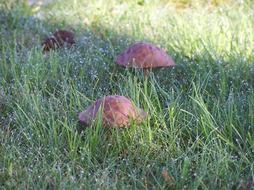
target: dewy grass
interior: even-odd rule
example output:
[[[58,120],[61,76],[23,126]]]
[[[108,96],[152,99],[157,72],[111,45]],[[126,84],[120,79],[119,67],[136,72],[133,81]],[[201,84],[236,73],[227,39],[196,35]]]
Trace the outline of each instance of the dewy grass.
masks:
[[[12,0],[0,4],[0,170],[0,189],[250,189],[254,187],[254,94],[253,49],[254,33],[253,6],[251,1],[211,1],[207,4],[197,0],[175,1],[124,1],[111,0],[106,3],[102,0],[97,1],[79,0],[52,1],[47,4],[30,6],[25,2]],[[103,128],[99,118],[88,128],[78,126],[78,113],[97,99],[107,95],[123,95],[131,99],[134,104],[148,112],[148,119],[140,125],[133,123],[129,129]],[[176,68],[153,70],[146,78],[140,70],[127,70],[116,66],[114,62],[117,55],[132,43],[138,41],[145,41],[157,44],[173,57],[177,65]],[[46,55],[42,53],[41,40],[58,29],[70,29],[75,31],[77,44],[70,49],[59,49]],[[165,180],[165,175],[173,181]]]

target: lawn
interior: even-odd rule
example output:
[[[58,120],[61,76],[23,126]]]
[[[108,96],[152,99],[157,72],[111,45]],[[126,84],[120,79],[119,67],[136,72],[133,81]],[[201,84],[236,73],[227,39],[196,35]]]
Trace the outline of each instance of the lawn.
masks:
[[[253,4],[251,0],[213,0],[205,2],[197,0],[59,0],[30,4],[23,0],[0,0],[0,189],[46,189],[50,190],[61,189],[211,189],[254,189],[254,19]],[[98,120],[89,127],[78,125],[78,114],[97,99],[107,95],[116,95],[127,96],[139,107],[144,109],[149,115],[145,122],[138,124],[133,123],[129,128],[103,128]],[[116,56],[133,43],[140,41],[153,43],[164,49],[176,61],[177,67],[153,70],[145,77],[142,70],[119,68],[115,63]],[[70,48],[62,48],[43,54],[41,44],[44,38],[58,29],[72,30],[75,34],[76,44]]]

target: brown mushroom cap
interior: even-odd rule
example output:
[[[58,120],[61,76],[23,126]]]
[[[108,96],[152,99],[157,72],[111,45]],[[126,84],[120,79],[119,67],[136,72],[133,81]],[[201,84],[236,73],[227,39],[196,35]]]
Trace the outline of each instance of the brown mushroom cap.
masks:
[[[57,30],[52,36],[45,39],[42,44],[43,48],[43,52],[48,51],[51,49],[55,49],[64,46],[64,44],[68,45],[69,46],[73,45],[75,42],[74,37],[74,33],[70,32],[71,31],[61,30]]]
[[[97,100],[94,104],[91,105],[86,109],[83,112],[79,113],[79,121],[81,124],[90,125],[92,122],[96,117],[98,112],[101,110],[102,122],[103,126],[122,127],[129,126],[131,122],[131,120],[135,120],[138,123],[142,122],[146,117],[148,115],[141,109],[140,109],[133,105],[131,101],[127,98],[123,96],[115,95],[111,95],[113,96],[107,96]]]
[[[124,67],[142,68],[146,69],[150,68],[167,67],[175,66],[175,64],[173,60],[165,51],[158,47],[152,44],[143,42],[139,42],[134,44],[129,47],[117,57],[116,62],[116,64],[120,65]]]

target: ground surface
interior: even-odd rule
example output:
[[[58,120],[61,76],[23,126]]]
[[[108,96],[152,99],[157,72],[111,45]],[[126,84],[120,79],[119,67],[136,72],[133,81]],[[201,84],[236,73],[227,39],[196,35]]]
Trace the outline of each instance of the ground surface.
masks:
[[[168,1],[164,0],[143,1],[91,0],[59,0],[53,1],[24,3],[20,1],[0,1],[0,170],[0,189],[223,189],[253,189],[254,177],[254,20],[253,4],[249,1],[210,1],[204,5],[197,0]],[[137,105],[149,112],[149,119],[141,125],[134,125],[129,129],[102,129],[99,123],[95,123],[92,127],[85,129],[77,125],[77,114],[99,97],[112,94],[128,96]],[[157,44],[166,50],[175,60],[177,67],[170,69],[156,70],[146,78],[138,71],[125,70],[114,65],[114,58],[129,45],[137,41],[145,41]],[[46,35],[52,33],[57,29],[69,29],[75,32],[77,43],[72,49],[60,49],[43,56],[40,43]]]

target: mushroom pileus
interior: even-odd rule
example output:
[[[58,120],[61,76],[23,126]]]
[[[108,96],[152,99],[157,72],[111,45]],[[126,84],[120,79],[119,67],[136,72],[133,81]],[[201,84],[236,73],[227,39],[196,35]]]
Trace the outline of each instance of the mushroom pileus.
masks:
[[[42,43],[43,48],[43,52],[46,52],[52,50],[50,49],[55,49],[61,47],[65,45],[69,47],[75,43],[74,37],[74,33],[69,31],[63,30],[59,30],[55,32],[54,32],[52,36],[46,38]]]
[[[154,68],[171,67],[176,65],[172,58],[162,49],[150,43],[142,42],[137,42],[139,43],[135,43],[130,46],[118,56],[116,60],[116,64],[127,68],[139,68],[144,69],[145,73],[150,69]]]
[[[101,114],[102,122],[103,127],[126,127],[130,126],[131,122],[133,121],[137,123],[141,123],[147,117],[147,113],[143,110],[137,107],[127,98],[123,96],[116,95],[112,95],[110,96],[106,96],[97,100],[97,101],[85,109],[83,112],[79,113],[79,123],[85,125],[91,125],[91,123],[95,120],[99,113]]]

